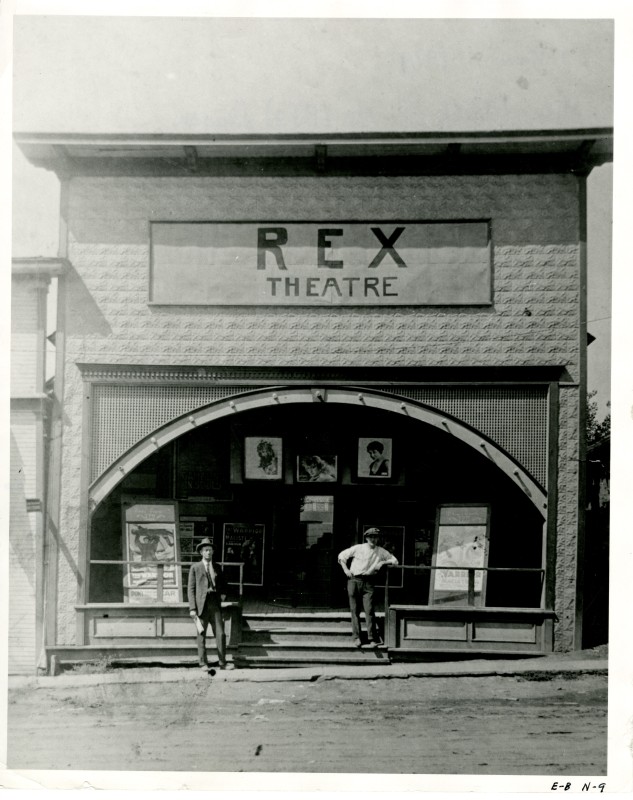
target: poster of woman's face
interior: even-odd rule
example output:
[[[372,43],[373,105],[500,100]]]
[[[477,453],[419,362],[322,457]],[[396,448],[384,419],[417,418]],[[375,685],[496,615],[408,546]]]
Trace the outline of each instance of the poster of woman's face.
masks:
[[[244,478],[251,480],[282,480],[282,439],[278,437],[245,437],[244,460]]]
[[[358,453],[357,474],[359,478],[366,478],[380,480],[390,479],[392,475],[392,438],[367,437],[369,438],[359,438],[358,443]]]
[[[337,480],[337,456],[328,454],[304,454],[297,457],[297,482],[333,482]]]

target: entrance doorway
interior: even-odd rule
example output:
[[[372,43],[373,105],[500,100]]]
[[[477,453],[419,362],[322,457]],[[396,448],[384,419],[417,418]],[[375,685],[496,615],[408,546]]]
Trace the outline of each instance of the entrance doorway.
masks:
[[[437,510],[446,505],[485,505],[491,507],[488,567],[540,568],[543,559],[542,517],[521,487],[500,470],[485,450],[468,446],[453,434],[453,426],[442,429],[384,409],[367,407],[358,401],[358,405],[319,402],[274,404],[225,416],[192,428],[154,452],[131,471],[102,502],[91,518],[88,603],[125,602],[126,531],[121,528],[121,509],[128,499],[173,503],[183,587],[200,538],[212,537],[218,559],[233,566],[225,570],[235,597],[239,583],[239,564],[243,564],[244,608],[347,609],[345,578],[336,558],[340,551],[361,541],[367,527],[380,527],[384,533],[383,545],[410,569],[389,572],[389,600],[397,604],[428,605]],[[485,604],[499,606],[539,607],[541,590],[534,577],[500,571],[487,579]],[[378,442],[390,466],[373,472],[369,459]],[[274,453],[273,468],[262,466],[258,444],[269,442]],[[310,459],[320,459],[319,471],[312,475]]]
[[[338,505],[335,494],[308,493],[293,492],[290,500],[282,509],[278,523],[280,528],[276,537],[277,545],[271,553],[277,564],[277,570],[274,603],[298,608],[304,606],[330,608],[335,598],[333,566],[336,562],[335,515]]]

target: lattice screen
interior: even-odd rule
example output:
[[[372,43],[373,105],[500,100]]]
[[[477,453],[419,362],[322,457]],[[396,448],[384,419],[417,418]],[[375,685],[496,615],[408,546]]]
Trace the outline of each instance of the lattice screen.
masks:
[[[471,426],[501,446],[529,471],[542,485],[546,487],[548,438],[547,440],[548,417],[547,389],[543,387],[463,387],[433,387],[399,390],[399,395],[433,407],[451,415]]]
[[[255,387],[217,386],[167,386],[145,385],[94,385],[92,395],[92,443],[91,480],[95,480],[117,459],[136,443],[163,425],[184,414],[218,400]]]
[[[547,461],[547,391],[545,387],[477,387],[451,386],[396,389],[399,396],[426,404],[451,415],[473,427],[502,447],[519,461],[541,484],[545,485]],[[258,387],[252,386],[176,386],[95,384],[93,390],[91,480],[95,480],[119,457],[139,441],[173,419],[217,400]]]

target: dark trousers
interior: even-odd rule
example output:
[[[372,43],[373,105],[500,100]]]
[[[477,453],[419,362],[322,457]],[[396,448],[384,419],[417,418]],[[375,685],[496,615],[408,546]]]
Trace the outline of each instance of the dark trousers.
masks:
[[[219,663],[222,664],[226,663],[226,641],[220,596],[215,591],[207,594],[203,610],[199,617],[203,627],[203,634],[197,633],[197,642],[199,665],[207,665],[206,646],[206,636],[207,628],[210,622],[216,642]]]
[[[374,579],[366,577],[356,577],[348,579],[347,586],[351,614],[352,634],[354,639],[361,639],[361,629],[360,618],[361,606],[364,611],[367,632],[369,640],[378,640],[374,610]]]

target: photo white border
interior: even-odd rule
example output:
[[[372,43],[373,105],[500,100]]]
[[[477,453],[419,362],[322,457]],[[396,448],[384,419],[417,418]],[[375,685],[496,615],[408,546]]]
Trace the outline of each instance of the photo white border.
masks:
[[[178,5],[162,0],[93,1],[89,5],[83,0],[21,0],[4,4],[0,14],[0,44],[11,43],[10,23],[13,14],[55,14],[200,16],[306,16],[496,18],[501,10],[505,18],[580,19],[615,19],[616,23],[616,166],[614,173],[613,305],[612,452],[611,509],[611,610],[608,792],[632,792],[630,743],[632,726],[633,686],[631,681],[632,649],[628,635],[628,620],[622,612],[630,608],[630,577],[633,572],[633,558],[628,531],[632,517],[631,480],[633,374],[630,368],[633,339],[629,303],[633,293],[633,272],[629,268],[629,233],[632,203],[631,103],[626,97],[632,72],[633,32],[631,8],[626,3],[553,0],[526,3],[508,0],[502,6],[497,2],[458,2],[430,0],[426,3],[337,0],[332,2],[242,2],[235,0],[214,3],[212,13],[206,0],[182,0]],[[135,797],[150,796],[145,790],[181,790],[184,785],[190,791],[215,790],[214,798],[235,800],[234,789],[250,793],[256,783],[258,791],[251,796],[262,798],[269,792],[277,800],[277,789],[291,790],[294,797],[310,797],[318,790],[322,799],[337,796],[367,800],[367,794],[409,799],[412,792],[445,798],[447,791],[469,797],[475,792],[504,796],[509,792],[521,792],[523,797],[552,796],[552,778],[571,780],[573,776],[376,776],[232,774],[29,771],[4,771],[0,775],[0,781],[11,795],[12,787],[23,789],[100,787],[115,790],[135,788]],[[0,139],[5,157],[1,165],[7,175],[11,157],[10,113],[0,114]],[[8,598],[7,580],[0,580],[1,635],[6,642]],[[1,89],[5,112],[10,105],[10,75],[5,54],[3,62]],[[9,295],[10,255],[5,252],[3,277],[6,282],[2,296],[7,309]],[[8,526],[8,464],[4,464],[5,501],[1,505],[3,525]],[[0,241],[10,242],[10,222],[1,214]],[[0,537],[0,563],[8,565],[8,537]],[[3,211],[10,206],[10,179],[2,184]],[[3,342],[8,342],[9,313],[2,314]],[[6,752],[6,726],[0,725],[0,755]],[[7,662],[6,651],[0,651],[0,671],[6,676]],[[6,720],[6,694],[0,692],[0,715]],[[4,383],[8,387],[8,353],[3,353]],[[8,425],[3,428],[4,454],[8,453]],[[581,782],[589,776],[576,776]]]

